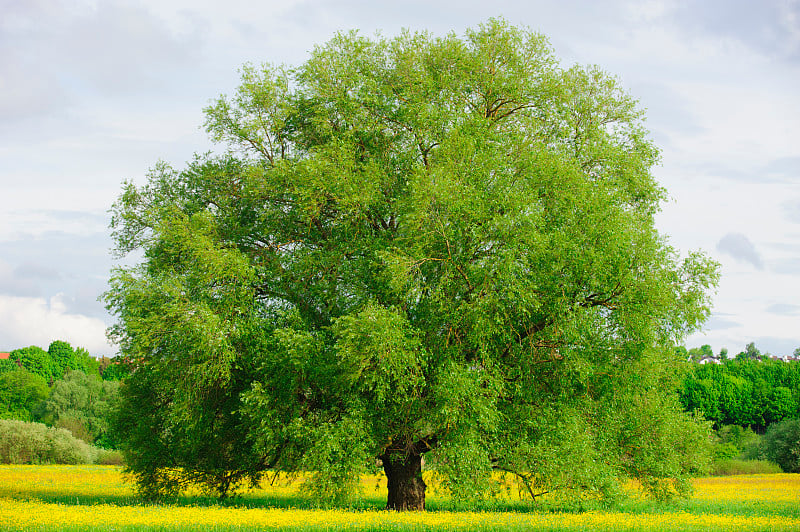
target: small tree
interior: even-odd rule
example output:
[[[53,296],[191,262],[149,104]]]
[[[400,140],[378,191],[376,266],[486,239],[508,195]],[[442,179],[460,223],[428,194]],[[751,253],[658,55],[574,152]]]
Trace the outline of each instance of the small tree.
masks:
[[[791,419],[770,425],[762,441],[762,453],[770,460],[778,464],[784,472],[791,473],[800,473],[800,420],[796,419]]]
[[[459,38],[406,33],[390,40],[343,33],[321,47],[298,69],[246,67],[234,98],[221,97],[206,110],[208,133],[231,150],[223,157],[199,157],[182,172],[158,164],[143,187],[128,184],[114,208],[113,225],[118,253],[143,250],[143,264],[115,272],[106,300],[119,321],[111,332],[134,371],[126,380],[118,423],[129,468],[147,494],[171,493],[197,478],[223,494],[240,480],[257,480],[266,468],[313,471],[310,487],[327,496],[344,495],[378,459],[388,478],[388,508],[425,509],[422,456],[444,476],[453,494],[476,498],[491,491],[494,470],[513,472],[531,493],[560,489],[581,497],[612,496],[621,476],[635,476],[657,497],[686,492],[686,480],[707,458],[708,428],[681,411],[675,394],[684,362],[673,356],[674,345],[708,315],[707,291],[716,281],[716,265],[699,253],[681,260],[655,229],[654,216],[664,195],[649,171],[659,156],[642,125],[643,114],[613,78],[596,68],[560,68],[543,36],[493,20]]]
[[[746,346],[745,350],[741,352],[736,355],[736,360],[742,361],[747,360],[759,360],[762,356],[760,351],[753,342],[749,342]]]

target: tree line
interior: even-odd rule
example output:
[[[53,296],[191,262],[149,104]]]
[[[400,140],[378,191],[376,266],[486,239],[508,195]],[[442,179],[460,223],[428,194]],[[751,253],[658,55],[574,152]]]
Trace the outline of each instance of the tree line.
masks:
[[[786,357],[777,357],[767,352],[763,353],[756,347],[754,342],[749,342],[744,349],[731,358],[728,349],[723,347],[717,355],[715,355],[711,346],[707,344],[701,346],[688,349],[682,346],[676,347],[676,353],[681,357],[689,361],[700,362],[704,359],[712,359],[716,362],[722,362],[734,358],[737,360],[761,360],[768,359],[790,361],[794,361],[800,359],[800,347],[796,348],[790,356]]]
[[[727,425],[750,427],[757,432],[763,433],[770,424],[793,418],[800,418],[800,363],[769,359],[765,357],[757,358],[737,357],[723,360],[721,364],[693,364],[684,379],[680,395],[685,410],[699,412],[717,428]]]
[[[56,340],[45,350],[36,345],[12,350],[8,359],[0,359],[0,419],[39,422],[51,427],[67,429],[76,438],[100,447],[113,448],[115,444],[108,426],[112,408],[118,398],[119,380],[128,372],[123,365],[96,360],[84,347],[73,348],[68,342]]]

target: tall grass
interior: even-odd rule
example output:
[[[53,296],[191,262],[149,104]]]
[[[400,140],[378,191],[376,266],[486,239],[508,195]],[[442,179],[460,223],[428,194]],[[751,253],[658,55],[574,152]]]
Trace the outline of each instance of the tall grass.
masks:
[[[781,468],[775,463],[765,460],[749,460],[733,458],[731,459],[716,460],[712,466],[711,474],[715,476],[743,475],[754,474],[767,474],[782,473]]]

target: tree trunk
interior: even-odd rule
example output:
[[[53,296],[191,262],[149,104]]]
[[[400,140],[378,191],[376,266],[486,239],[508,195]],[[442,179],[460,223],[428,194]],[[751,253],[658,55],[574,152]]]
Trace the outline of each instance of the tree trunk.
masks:
[[[383,463],[384,470],[387,477],[388,490],[387,509],[401,511],[412,510],[425,511],[425,494],[426,486],[422,477],[422,455],[417,453],[409,455],[401,454],[387,454],[380,457]]]

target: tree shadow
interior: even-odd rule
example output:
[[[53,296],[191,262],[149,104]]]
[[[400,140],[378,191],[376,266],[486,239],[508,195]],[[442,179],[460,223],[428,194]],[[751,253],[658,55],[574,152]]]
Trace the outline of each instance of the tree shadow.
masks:
[[[121,507],[144,506],[209,507],[260,509],[334,509],[358,511],[377,510],[385,509],[385,500],[371,497],[357,499],[343,503],[326,503],[309,496],[299,495],[260,494],[246,493],[222,499],[213,496],[193,495],[174,496],[151,501],[133,494],[88,494],[82,491],[70,492],[62,487],[58,491],[30,489],[15,491],[6,490],[0,493],[0,498],[5,499],[33,501],[70,506],[112,505]]]
[[[183,495],[150,501],[133,494],[88,494],[84,491],[77,490],[72,493],[63,487],[59,487],[58,491],[43,489],[26,489],[22,491],[12,491],[0,492],[0,498],[32,501],[69,506],[111,505],[122,507],[153,506],[241,508],[249,509],[340,510],[357,512],[386,510],[385,494],[372,494],[355,498],[342,502],[325,502],[303,493],[281,494],[274,494],[254,492],[245,492],[222,500],[214,496],[196,495]],[[561,505],[552,505],[540,504],[529,501],[523,502],[490,500],[471,503],[458,502],[436,497],[426,501],[426,511],[434,513],[443,512],[497,512],[520,513],[582,513],[588,508],[565,507]]]

